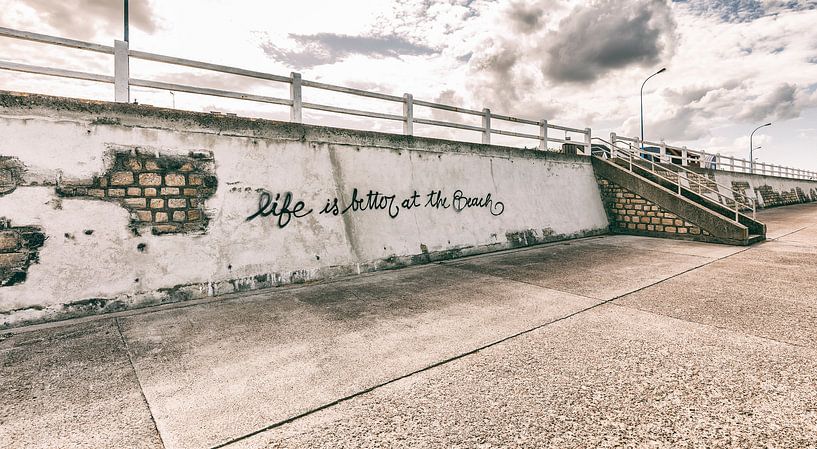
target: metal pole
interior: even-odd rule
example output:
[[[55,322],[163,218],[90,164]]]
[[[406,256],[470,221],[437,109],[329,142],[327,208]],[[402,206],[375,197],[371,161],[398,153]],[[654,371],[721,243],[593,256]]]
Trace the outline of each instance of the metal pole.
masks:
[[[753,149],[754,151],[753,142],[753,134],[762,127],[771,126],[772,122],[759,126],[754,129],[750,135],[750,155],[751,169],[751,173],[754,174],[755,170],[755,165],[753,155]]]
[[[129,9],[128,0],[124,0],[124,40],[125,42],[129,42]]]
[[[643,146],[644,138],[644,127],[643,94],[643,90],[646,83],[649,79],[667,70],[664,67],[657,72],[645,79],[641,86],[640,95],[640,113],[641,135],[641,146],[642,152],[644,148]]]

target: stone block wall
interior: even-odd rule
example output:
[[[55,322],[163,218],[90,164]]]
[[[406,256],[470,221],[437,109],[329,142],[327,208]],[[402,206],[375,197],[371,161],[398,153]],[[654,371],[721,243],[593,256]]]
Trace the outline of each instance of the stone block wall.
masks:
[[[757,195],[762,199],[764,207],[772,207],[809,202],[817,199],[814,189],[808,194],[799,187],[786,191],[785,190],[778,192],[771,186],[767,185],[763,185],[755,188]]]
[[[45,237],[38,227],[31,226],[19,227],[12,227],[8,220],[0,218],[0,287],[22,283],[26,278],[29,266],[38,262],[39,249],[45,241]]]
[[[649,201],[608,180],[596,177],[610,224],[610,231],[614,233],[679,238],[698,238],[711,235],[708,232]]]
[[[90,180],[59,180],[56,193],[64,197],[78,197],[116,202],[131,213],[131,227],[137,235],[142,228],[150,228],[153,234],[204,232],[209,220],[204,208],[204,201],[213,195],[217,186],[212,155],[207,152],[193,152],[187,156],[164,155],[136,148],[112,150],[108,171]]]

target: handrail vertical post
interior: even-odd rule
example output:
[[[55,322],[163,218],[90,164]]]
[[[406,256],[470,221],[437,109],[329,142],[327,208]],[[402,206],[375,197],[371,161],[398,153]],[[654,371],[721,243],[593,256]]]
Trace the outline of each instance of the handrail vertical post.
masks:
[[[290,108],[290,121],[294,123],[302,123],[302,82],[301,73],[291,72],[290,97],[292,104]]]
[[[543,119],[540,125],[540,136],[539,149],[543,151],[548,151],[547,145],[548,137],[548,121]]]
[[[659,163],[666,163],[668,162],[667,157],[667,151],[666,144],[663,140],[660,142],[659,153]]]
[[[413,136],[413,98],[412,94],[408,93],[404,93],[403,98],[403,120],[404,118],[403,126],[403,134],[409,136]]]
[[[483,130],[482,135],[482,144],[491,144],[491,113],[489,108],[483,108],[482,125]]]
[[[585,128],[585,147],[586,155],[588,156],[592,156],[592,133],[591,128]]]
[[[688,158],[688,149],[685,145],[682,148],[682,158],[681,163],[682,161],[682,166],[685,167],[689,165]]]
[[[126,103],[130,103],[129,92],[129,45],[127,41],[114,40],[114,72],[115,102]]]
[[[616,140],[616,136],[617,137],[615,132],[611,132],[610,135],[610,142],[611,146],[609,156],[610,160],[611,159],[615,157]]]

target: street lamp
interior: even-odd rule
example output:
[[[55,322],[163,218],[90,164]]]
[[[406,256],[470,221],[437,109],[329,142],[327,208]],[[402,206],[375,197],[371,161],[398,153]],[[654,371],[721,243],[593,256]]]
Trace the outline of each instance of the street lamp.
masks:
[[[124,0],[124,40],[125,42],[129,42],[129,9],[128,0]]]
[[[666,71],[666,68],[661,68],[661,69],[644,80],[641,87],[640,96],[641,128],[641,142],[642,152],[644,149],[644,119],[643,96],[643,90],[645,85],[648,80],[657,75]]]
[[[773,125],[772,124],[771,122],[761,125],[754,129],[750,135],[750,153],[751,169],[751,173],[754,174],[755,170],[755,163],[753,157],[753,153],[754,149],[753,145],[753,141],[752,141],[754,133],[761,128],[769,126]]]

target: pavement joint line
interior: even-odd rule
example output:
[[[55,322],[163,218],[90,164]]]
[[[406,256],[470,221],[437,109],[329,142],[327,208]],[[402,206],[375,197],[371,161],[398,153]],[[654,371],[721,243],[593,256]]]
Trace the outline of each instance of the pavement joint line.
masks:
[[[410,372],[379,383],[348,395],[334,400],[272,424],[213,446],[209,449],[221,449],[249,438],[285,425],[369,393],[373,391],[397,382],[478,353],[485,350],[511,340],[531,333],[551,325],[574,317],[585,312],[601,307],[623,297],[650,287],[715,262],[749,250],[752,247],[746,247],[736,252],[722,257],[712,259],[700,265],[693,267],[625,293],[606,300],[601,300],[597,298],[585,297],[600,302],[560,317],[504,337],[473,349],[447,358]],[[550,288],[529,284],[541,289],[555,290]],[[457,268],[461,270],[467,269]]]
[[[211,447],[209,449],[219,449],[293,422],[300,419],[364,395],[378,389],[416,375],[464,358],[505,342],[536,331],[545,327],[568,319],[585,312],[600,307],[612,301],[617,297],[590,306],[563,316],[518,332],[457,355],[449,357],[421,368],[374,385],[354,393],[334,400],[285,419]]]
[[[114,317],[113,320],[121,340],[124,346],[125,351],[134,376],[136,380],[142,400],[148,411],[151,422],[153,425],[162,448],[166,447],[159,429],[149,402],[145,394],[139,374],[134,365],[128,343],[122,331],[120,322],[118,317]]]
[[[747,332],[713,324],[705,323],[670,315],[620,303],[611,303],[610,305],[626,309],[636,310],[648,314],[671,319],[682,322],[688,323],[720,330],[745,336],[760,339],[766,341],[777,343],[782,345],[794,347],[811,351],[815,351],[817,349],[805,345],[789,342]]]
[[[811,227],[815,225],[812,225],[814,224],[808,225],[787,233],[773,238],[767,239],[767,241],[776,241],[782,238],[795,233],[799,232],[803,230]]]

